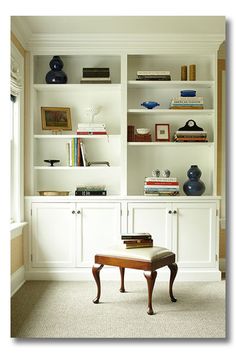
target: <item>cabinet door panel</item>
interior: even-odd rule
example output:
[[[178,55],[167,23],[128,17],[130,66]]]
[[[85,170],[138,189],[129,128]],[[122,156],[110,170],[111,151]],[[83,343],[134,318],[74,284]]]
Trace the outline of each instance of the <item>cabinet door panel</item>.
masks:
[[[173,221],[173,230],[176,230],[176,234],[174,231],[174,246],[177,256],[177,262],[179,266],[190,267],[209,267],[215,265],[216,245],[215,241],[216,237],[216,207],[214,203],[196,203],[192,204],[188,203],[179,204],[174,204],[173,208],[177,211]]]
[[[149,232],[152,236],[154,245],[165,247],[172,249],[171,240],[171,214],[168,213],[171,208],[171,203],[129,203],[128,210],[129,210],[128,227],[128,232]]]
[[[120,242],[120,203],[95,203],[81,204],[77,203],[77,208],[80,212],[80,222],[78,219],[78,227],[81,231],[81,241],[78,240],[77,245],[77,265],[90,266],[94,261],[94,256],[98,251]]]
[[[32,267],[73,267],[75,264],[75,252],[74,248],[75,238],[75,229],[76,221],[75,214],[71,214],[76,205],[70,203],[32,203]]]

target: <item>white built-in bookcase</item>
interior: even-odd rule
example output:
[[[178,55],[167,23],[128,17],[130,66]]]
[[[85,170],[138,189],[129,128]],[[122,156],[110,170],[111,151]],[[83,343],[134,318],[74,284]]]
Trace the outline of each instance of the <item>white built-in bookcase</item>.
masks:
[[[178,48],[159,47],[133,48],[121,48],[101,50],[97,49],[93,52],[90,47],[87,54],[77,54],[81,51],[61,50],[48,48],[41,52],[32,50],[30,62],[30,114],[28,135],[30,150],[25,152],[31,175],[26,188],[26,195],[38,195],[39,190],[60,190],[69,191],[73,195],[78,184],[105,184],[109,196],[142,196],[145,175],[150,177],[153,169],[170,169],[172,177],[177,177],[180,183],[181,195],[184,195],[182,187],[187,178],[186,172],[192,164],[197,164],[202,172],[202,179],[206,186],[205,196],[216,196],[217,146],[217,120],[216,63],[218,43],[208,48],[199,48],[185,45],[184,49]],[[96,122],[106,122],[108,137],[95,137],[83,138],[87,153],[88,160],[104,160],[110,162],[110,167],[68,167],[67,161],[66,143],[76,135],[77,124],[88,121],[85,108],[92,105],[98,105],[102,107],[101,113],[96,117]],[[71,107],[72,130],[54,136],[41,128],[41,106],[64,107]],[[184,125],[189,118],[195,120],[198,125],[208,132],[208,143],[173,143],[173,135],[176,130]],[[170,99],[179,96],[182,89],[195,89],[198,96],[204,96],[204,110],[169,110]],[[97,67],[110,67],[112,84],[80,84],[83,67]],[[68,77],[68,83],[61,85],[45,84],[45,75],[50,70],[49,63],[53,55],[60,55],[64,63],[63,69]],[[135,80],[137,70],[167,70],[171,72],[171,81],[145,82]],[[127,142],[127,125],[133,125],[137,128],[150,127],[152,135],[152,142]],[[155,142],[154,126],[158,123],[170,123],[171,142]],[[181,65],[196,64],[197,72],[196,81],[180,81]],[[158,101],[161,106],[157,109],[149,110],[142,108],[141,103],[148,100]],[[59,159],[61,164],[50,168],[44,163],[44,159]]]

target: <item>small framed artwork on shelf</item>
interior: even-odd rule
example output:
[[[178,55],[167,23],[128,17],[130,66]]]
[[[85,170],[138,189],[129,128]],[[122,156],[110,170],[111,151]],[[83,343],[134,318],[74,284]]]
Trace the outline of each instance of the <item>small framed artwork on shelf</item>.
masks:
[[[41,107],[41,111],[42,129],[45,130],[59,131],[66,130],[72,130],[71,117],[70,108],[66,107]]]
[[[162,142],[166,142],[170,141],[170,125],[168,124],[155,124],[155,141]]]

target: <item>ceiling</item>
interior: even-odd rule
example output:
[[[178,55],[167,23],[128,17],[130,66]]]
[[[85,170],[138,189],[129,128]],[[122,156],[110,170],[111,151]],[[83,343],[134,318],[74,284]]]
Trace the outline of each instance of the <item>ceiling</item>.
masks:
[[[225,34],[225,17],[221,16],[11,16],[12,27],[17,26],[22,28],[29,34],[57,34],[82,33],[82,34],[97,33],[164,33],[168,34],[173,33],[177,34],[181,33],[202,34],[206,33],[217,34]]]

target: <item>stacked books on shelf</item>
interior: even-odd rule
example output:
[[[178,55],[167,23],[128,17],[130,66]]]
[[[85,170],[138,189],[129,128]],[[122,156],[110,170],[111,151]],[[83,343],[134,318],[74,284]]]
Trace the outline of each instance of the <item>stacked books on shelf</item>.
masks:
[[[109,68],[100,68],[97,67],[93,68],[83,68],[83,76],[80,81],[80,83],[87,83],[85,84],[92,83],[90,84],[99,83],[111,83],[110,70]]]
[[[137,75],[136,80],[158,81],[170,81],[171,79],[170,71],[159,71],[155,70],[153,71],[149,71],[143,70],[145,71],[137,71]]]
[[[106,196],[107,194],[106,187],[103,185],[91,185],[89,186],[79,186],[76,188],[75,195],[78,196]]]
[[[202,109],[204,108],[203,101],[203,97],[196,97],[198,96],[192,97],[184,97],[180,96],[182,97],[172,98],[170,105],[170,109]]]
[[[67,162],[68,166],[72,167],[77,166],[83,166],[83,162],[81,156],[81,150],[80,139],[78,138],[72,138],[67,144],[66,142],[67,152]]]
[[[198,131],[190,130],[186,131],[182,130],[183,131],[176,131],[174,135],[174,141],[177,142],[208,142],[207,133],[206,131],[202,130],[203,131]]]
[[[122,239],[126,249],[136,248],[140,248],[153,247],[153,242],[151,234],[147,233],[126,233],[128,234],[123,234],[121,235],[121,239]]]
[[[175,177],[146,177],[144,183],[144,195],[149,196],[172,196],[179,195],[179,183]]]
[[[79,123],[78,126],[77,131],[77,135],[107,135],[106,127],[104,123]]]

